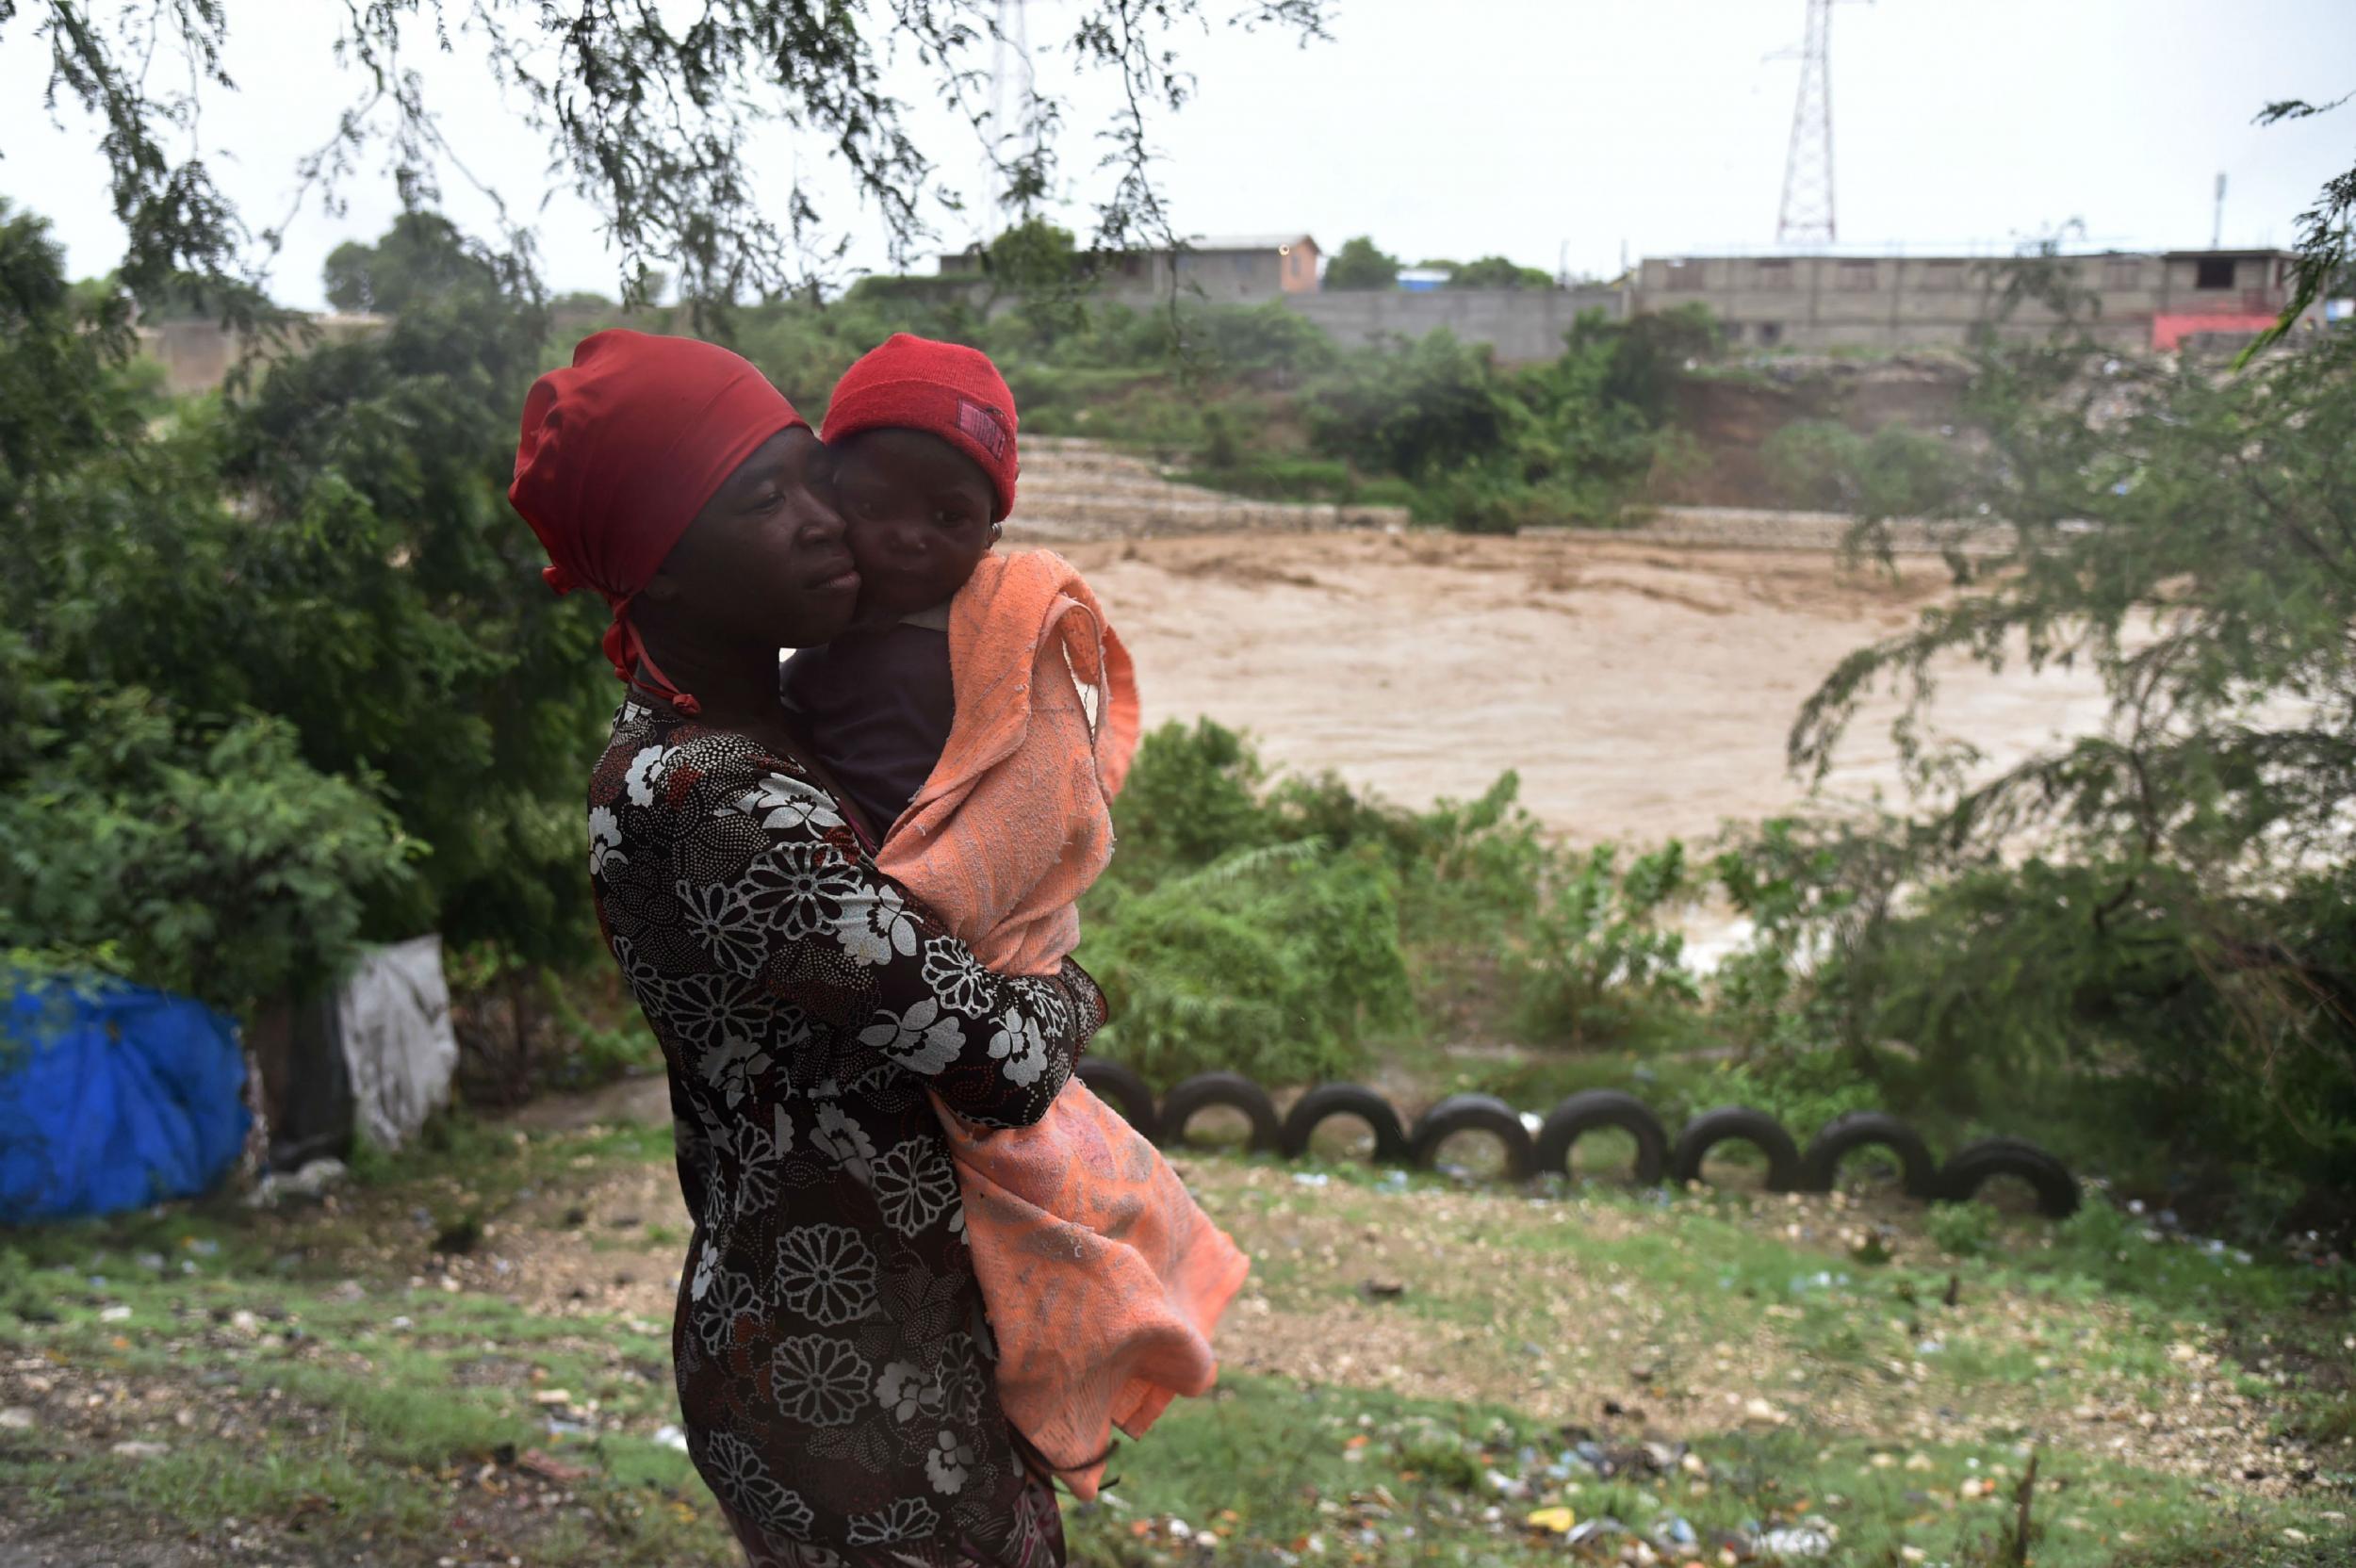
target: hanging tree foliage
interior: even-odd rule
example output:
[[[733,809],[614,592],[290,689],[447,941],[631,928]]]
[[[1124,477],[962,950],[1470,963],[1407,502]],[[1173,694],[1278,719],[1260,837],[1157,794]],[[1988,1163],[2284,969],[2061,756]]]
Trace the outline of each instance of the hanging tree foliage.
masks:
[[[807,188],[756,185],[744,153],[762,127],[781,124],[841,164],[902,255],[959,199],[908,132],[886,72],[910,57],[976,126],[1017,205],[1035,204],[1056,176],[1060,101],[1027,92],[1009,123],[990,124],[976,99],[997,8],[982,0],[906,0],[814,8],[791,0],[719,0],[676,26],[652,8],[592,8],[569,16],[520,0],[389,0],[347,9],[334,62],[358,92],[328,138],[294,169],[307,199],[334,205],[372,147],[386,151],[405,208],[389,235],[330,258],[331,291],[395,318],[381,335],[283,358],[219,401],[165,402],[131,354],[130,304],[205,307],[249,324],[271,314],[257,286],[278,237],[250,228],[192,143],[201,99],[234,88],[222,62],[236,5],[198,0],[95,13],[72,0],[0,1],[0,45],[47,53],[51,111],[94,116],[128,245],[108,284],[73,288],[39,219],[0,210],[0,545],[19,565],[0,593],[0,948],[15,965],[118,972],[240,1010],[316,981],[358,941],[432,930],[530,962],[566,963],[590,951],[579,818],[581,776],[615,690],[596,652],[597,607],[547,595],[530,537],[504,504],[517,407],[549,351],[528,231],[512,221],[495,247],[470,242],[427,206],[453,158],[417,66],[419,50],[472,56],[547,141],[553,163],[598,210],[622,257],[624,291],[644,296],[659,261],[697,303],[781,292],[842,254],[841,214],[821,214]],[[1170,36],[1214,19],[1317,33],[1321,0],[1088,0],[1073,19],[1068,53],[1112,76],[1121,108],[1095,139],[1106,170],[1098,237],[1112,243],[1169,228],[1151,178],[1149,126],[1191,93]]]
[[[848,175],[858,200],[880,220],[895,265],[932,236],[932,220],[977,199],[943,178],[941,150],[917,143],[891,73],[906,60],[973,131],[1008,202],[1027,216],[1060,183],[1072,100],[1024,73],[1010,111],[992,116],[990,67],[1004,47],[995,0],[710,0],[686,19],[653,6],[547,7],[525,0],[377,0],[343,8],[332,65],[354,85],[353,101],[294,171],[306,198],[333,203],[373,146],[386,151],[407,207],[432,202],[447,172],[467,179],[417,64],[424,56],[469,58],[547,146],[551,167],[597,212],[619,256],[625,300],[643,302],[658,267],[675,272],[684,299],[713,302],[784,292],[826,271],[843,254],[843,215],[822,209],[811,179],[770,180],[747,155],[757,135],[777,125]],[[105,21],[78,0],[0,0],[0,45],[29,39],[49,56],[48,106],[77,104],[101,124],[115,211],[131,234],[122,274],[136,293],[188,274],[222,286],[266,262],[278,234],[252,230],[200,151],[179,155],[205,94],[237,90],[223,64],[235,0],[188,0],[126,7]],[[1067,13],[1062,80],[1105,79],[1117,106],[1108,122],[1086,132],[1103,190],[1095,204],[1097,242],[1109,247],[1177,239],[1153,178],[1153,124],[1194,91],[1172,38],[1213,23],[1321,38],[1327,0],[1082,0]],[[494,188],[508,248],[528,258],[531,235]]]

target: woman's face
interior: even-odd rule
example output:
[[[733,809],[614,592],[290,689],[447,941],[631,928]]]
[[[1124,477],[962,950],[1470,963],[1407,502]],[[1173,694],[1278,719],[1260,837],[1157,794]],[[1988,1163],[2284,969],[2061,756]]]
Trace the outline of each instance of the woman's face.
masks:
[[[811,646],[829,641],[847,626],[859,599],[860,577],[844,541],[843,521],[826,497],[826,452],[813,431],[798,426],[779,433],[755,450],[716,491],[674,546],[646,592],[691,614],[709,631],[732,640],[792,647]]]

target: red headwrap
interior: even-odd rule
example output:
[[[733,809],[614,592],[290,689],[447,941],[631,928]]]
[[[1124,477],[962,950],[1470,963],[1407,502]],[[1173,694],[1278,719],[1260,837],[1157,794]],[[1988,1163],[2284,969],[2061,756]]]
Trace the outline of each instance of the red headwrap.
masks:
[[[723,482],[766,440],[806,421],[752,365],[734,352],[696,340],[609,329],[580,341],[571,366],[540,376],[526,399],[510,500],[538,537],[552,562],[542,576],[559,595],[585,586],[602,594],[614,612],[603,648],[625,682],[644,665],[654,686],[684,712],[698,711],[694,696],[679,692],[648,659],[627,615],[630,600],[651,579],[687,527]]]

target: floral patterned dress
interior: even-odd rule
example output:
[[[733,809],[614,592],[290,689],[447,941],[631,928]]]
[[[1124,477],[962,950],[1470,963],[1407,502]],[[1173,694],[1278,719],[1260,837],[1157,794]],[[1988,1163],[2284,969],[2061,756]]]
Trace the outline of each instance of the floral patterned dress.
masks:
[[[1054,1494],[1021,1462],[994,1388],[992,1344],[966,1245],[957,1181],[926,1088],[983,1125],[1025,1126],[1042,1117],[1104,1014],[1102,994],[1075,965],[1052,979],[997,977],[874,866],[834,800],[793,764],[744,738],[633,702],[622,708],[590,789],[593,882],[607,942],[664,1051],[676,1121],[678,1176],[695,1225],[674,1323],[674,1354],[690,1453],[759,1568],[853,1564],[1052,1568],[1064,1555]]]

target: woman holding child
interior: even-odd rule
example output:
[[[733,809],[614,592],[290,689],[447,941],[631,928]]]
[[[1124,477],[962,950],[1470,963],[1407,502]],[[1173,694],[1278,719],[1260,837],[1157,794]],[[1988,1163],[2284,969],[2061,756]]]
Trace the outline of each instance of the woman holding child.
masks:
[[[875,756],[860,752],[857,718],[889,703],[890,684],[812,745],[811,719],[780,703],[777,650],[828,645],[863,611],[862,566],[894,570],[846,537],[829,449],[761,375],[734,353],[689,340],[608,331],[582,341],[570,367],[541,378],[527,401],[511,499],[547,547],[550,586],[597,590],[614,609],[604,649],[630,690],[588,791],[591,871],[602,931],[667,1057],[682,1193],[695,1222],[674,1324],[677,1379],[691,1455],[756,1565],[1054,1568],[1065,1559],[1054,1475],[1092,1491],[1102,1456],[1045,1455],[1012,1426],[973,1235],[1012,1233],[1010,1214],[1063,1224],[1020,1202],[1023,1152],[1061,1171],[1074,1144],[1029,1144],[1094,1103],[1078,1085],[1051,1117],[1105,1004],[1063,940],[994,971],[899,878],[877,870],[877,851],[929,765],[886,733]],[[1159,1318],[1126,1320],[1131,1348],[1078,1430],[1141,1429],[1170,1396],[1207,1388],[1209,1328],[1242,1276],[1241,1254],[1175,1209],[1169,1256],[1091,1265],[1127,1299],[1204,1260]],[[943,493],[924,502],[937,532],[891,536],[945,591],[995,537],[1012,496],[1013,405],[958,392],[923,418],[975,463],[971,475],[924,451],[894,466]],[[916,721],[948,725],[948,655],[886,624]],[[995,1147],[1010,1177],[973,1212],[972,1149]],[[813,680],[825,660],[803,660],[798,685],[811,701],[850,691],[852,673]],[[1149,1160],[1130,1148],[1107,1179],[1150,1182]],[[873,512],[891,487],[872,476],[854,504]],[[896,370],[878,407],[914,407]]]

